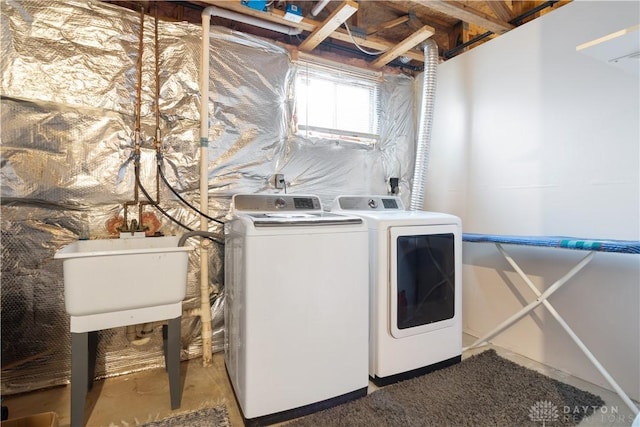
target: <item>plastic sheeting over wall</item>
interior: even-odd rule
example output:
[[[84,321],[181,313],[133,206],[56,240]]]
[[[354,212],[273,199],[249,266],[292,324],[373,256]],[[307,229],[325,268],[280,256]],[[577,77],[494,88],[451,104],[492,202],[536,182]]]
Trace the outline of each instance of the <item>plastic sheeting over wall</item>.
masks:
[[[0,10],[3,53],[1,73],[1,214],[2,394],[12,394],[69,382],[70,366],[69,318],[64,309],[62,263],[52,258],[57,249],[78,239],[84,214],[88,218],[91,238],[107,238],[106,222],[123,213],[123,202],[133,199],[134,166],[132,161],[137,70],[139,15],[126,9],[96,2],[72,1],[61,2],[7,1]],[[414,83],[411,77],[383,75],[381,139],[373,148],[334,141],[305,139],[292,134],[295,68],[286,50],[270,42],[215,26],[211,34],[210,67],[210,144],[208,160],[209,215],[224,220],[232,194],[242,192],[274,192],[272,175],[284,173],[289,192],[319,194],[327,208],[337,194],[386,194],[388,178],[400,176],[401,197],[408,201],[414,150]],[[164,175],[181,196],[195,206],[199,206],[199,65],[201,28],[190,24],[159,22],[160,102]],[[150,341],[136,346],[126,339],[124,327],[100,332],[96,376],[105,377],[163,366],[160,329],[153,333]],[[156,187],[156,155],[153,144],[155,129],[154,20],[147,16],[144,27],[141,128],[141,181],[151,194]],[[212,295],[213,351],[223,350],[223,247],[215,244],[209,252],[209,273],[211,284],[222,292]],[[160,184],[160,206],[182,223],[197,230],[200,218]],[[183,359],[197,357],[202,353],[199,318],[184,315],[182,327]],[[199,250],[191,255],[185,311],[199,305]],[[185,230],[158,214],[164,234],[183,234]],[[221,227],[212,222],[209,231],[221,233]]]

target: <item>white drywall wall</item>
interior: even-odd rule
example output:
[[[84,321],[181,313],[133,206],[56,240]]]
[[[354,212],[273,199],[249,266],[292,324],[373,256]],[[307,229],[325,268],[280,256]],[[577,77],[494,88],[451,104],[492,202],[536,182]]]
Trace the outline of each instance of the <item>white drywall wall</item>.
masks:
[[[431,151],[425,196],[425,209],[455,213],[462,218],[464,232],[530,235],[566,235],[583,237],[640,240],[640,94],[638,77],[576,51],[576,46],[621,29],[639,24],[640,2],[576,1],[439,65]],[[640,255],[597,253],[592,263],[549,300],[630,397],[640,400]],[[533,299],[532,293],[491,244],[464,243],[463,308],[464,330],[476,337],[486,332]],[[546,310],[541,307],[493,340],[497,344],[607,388],[612,388]],[[540,289],[546,288],[570,269],[587,252],[505,245]]]

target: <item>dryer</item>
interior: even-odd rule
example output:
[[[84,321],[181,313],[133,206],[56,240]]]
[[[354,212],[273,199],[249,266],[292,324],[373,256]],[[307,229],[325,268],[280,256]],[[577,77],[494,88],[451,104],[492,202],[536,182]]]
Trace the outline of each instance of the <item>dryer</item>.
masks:
[[[369,234],[370,304],[369,375],[375,384],[384,385],[413,377],[460,362],[462,350],[461,285],[461,257],[462,239],[461,220],[456,216],[443,213],[405,210],[400,198],[393,196],[340,196],[334,200],[331,211],[360,216],[368,223]]]
[[[365,221],[361,217],[324,212],[317,196],[270,194],[236,194],[232,201],[233,218],[225,224],[225,365],[243,417],[248,425],[264,425],[300,416],[366,395],[368,384],[368,234]]]

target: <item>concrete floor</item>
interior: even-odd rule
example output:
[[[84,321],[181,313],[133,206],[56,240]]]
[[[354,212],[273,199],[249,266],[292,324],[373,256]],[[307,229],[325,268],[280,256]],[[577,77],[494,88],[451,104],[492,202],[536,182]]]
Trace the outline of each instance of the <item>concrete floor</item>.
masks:
[[[118,426],[127,427],[163,418],[171,414],[168,384],[168,378],[163,368],[97,381],[87,397],[88,402],[85,411],[89,414],[87,426],[94,427],[114,427]],[[223,353],[215,353],[213,357],[213,365],[203,368],[201,358],[180,363],[183,384],[182,407],[174,413],[185,412],[205,407],[223,404],[228,407],[231,426],[243,426],[242,418],[235,400],[224,366]],[[615,393],[530,360],[502,348],[494,347],[500,355],[517,363],[598,395],[605,400],[607,413],[598,412],[582,422],[580,426],[631,426],[633,419],[632,413]],[[57,413],[61,427],[69,426],[70,418],[70,386],[62,386],[14,396],[6,396],[1,404],[8,406],[11,419],[38,413],[52,411]],[[463,358],[482,351],[488,347],[481,347],[463,353]],[[464,346],[473,342],[473,337],[464,336]],[[370,393],[376,386],[370,385]]]

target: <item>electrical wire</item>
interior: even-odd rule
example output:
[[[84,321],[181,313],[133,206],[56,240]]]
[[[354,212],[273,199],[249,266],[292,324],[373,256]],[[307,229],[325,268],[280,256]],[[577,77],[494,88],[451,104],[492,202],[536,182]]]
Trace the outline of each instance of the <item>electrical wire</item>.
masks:
[[[209,216],[191,204],[180,195],[170,184],[166,178],[162,170],[162,167],[158,163],[158,171],[161,178],[164,183],[178,199],[194,211],[200,215],[203,216],[209,220],[215,222],[224,226],[224,222]]]
[[[375,56],[380,55],[388,51],[390,49],[388,48],[382,51],[372,52],[374,51],[368,51],[361,47],[356,41],[350,30],[349,25],[345,22],[343,23],[347,31],[347,32],[353,43],[360,51],[366,54]]]

